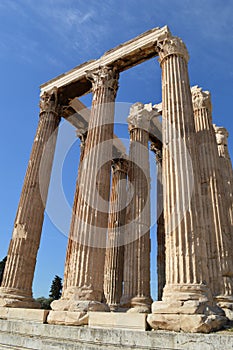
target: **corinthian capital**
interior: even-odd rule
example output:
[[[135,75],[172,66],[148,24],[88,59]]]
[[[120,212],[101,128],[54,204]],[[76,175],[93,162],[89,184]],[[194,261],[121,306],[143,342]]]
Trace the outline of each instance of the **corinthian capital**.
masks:
[[[92,83],[92,90],[94,91],[100,87],[104,87],[104,88],[112,90],[115,97],[118,88],[118,84],[119,74],[115,68],[111,68],[106,66],[102,66],[98,70],[92,71],[87,72],[87,77]]]
[[[58,105],[58,99],[57,88],[53,88],[53,89],[47,92],[44,92],[42,96],[41,94],[39,106],[40,106],[40,113],[46,112],[47,113],[54,112],[52,113],[57,113]]]
[[[218,145],[227,146],[228,144],[228,138],[229,134],[226,128],[222,127],[220,127],[214,124],[214,128],[216,136],[216,140]]]
[[[130,109],[130,113],[127,119],[129,127],[129,131],[135,128],[138,128],[146,131],[149,132],[150,128],[150,124],[152,119],[154,116],[155,112],[153,109],[152,104],[145,104],[138,102],[134,104],[133,104]]]
[[[195,86],[194,85],[191,89],[192,97],[192,101],[194,110],[205,108],[210,112],[212,111],[211,96],[210,92],[208,91],[203,91],[201,87]]]
[[[186,47],[182,40],[178,37],[167,36],[169,37],[166,38],[161,42],[157,44],[157,46],[159,50],[159,59],[160,63],[168,56],[173,55],[182,56],[185,60],[187,63],[189,59],[189,55]]]

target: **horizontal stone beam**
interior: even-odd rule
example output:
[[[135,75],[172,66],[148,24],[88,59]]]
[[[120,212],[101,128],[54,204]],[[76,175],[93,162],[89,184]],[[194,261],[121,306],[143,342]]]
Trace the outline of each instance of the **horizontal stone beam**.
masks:
[[[113,66],[117,68],[119,72],[121,72],[127,69],[158,55],[157,43],[170,34],[169,27],[165,26],[161,28],[158,27],[150,30],[140,35],[135,38],[120,45],[115,48],[108,51],[98,59],[89,61],[80,65],[66,73],[63,74],[41,85],[41,96],[45,91],[49,91],[56,86],[62,102],[67,101],[67,99],[81,96],[91,90],[91,82],[87,81],[86,75],[87,71],[92,71],[97,69],[101,66]]]
[[[77,97],[69,102],[69,105],[63,109],[63,117],[72,125],[78,130],[87,130],[89,122],[91,112]],[[161,121],[157,118],[152,118],[150,123],[149,132],[150,140],[156,145],[158,149],[162,149],[162,125]],[[126,150],[125,146],[121,140],[114,134],[113,145],[113,158],[116,158],[122,155],[126,154]],[[162,103],[158,104],[155,104],[152,108],[158,115],[162,115]]]
[[[71,100],[69,104],[63,111],[63,117],[72,125],[77,129],[80,130],[88,130],[88,126],[91,112],[90,109],[85,106],[79,99],[75,98],[76,99]],[[113,158],[118,157],[119,157],[126,154],[126,149],[122,141],[114,134],[113,143]]]

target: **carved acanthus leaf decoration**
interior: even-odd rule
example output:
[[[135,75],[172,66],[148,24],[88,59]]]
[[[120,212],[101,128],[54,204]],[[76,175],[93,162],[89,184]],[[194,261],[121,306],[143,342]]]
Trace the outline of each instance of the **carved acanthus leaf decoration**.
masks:
[[[101,67],[97,70],[89,72],[87,72],[87,77],[92,83],[92,89],[94,92],[97,88],[102,87],[104,87],[113,91],[113,95],[116,96],[117,91],[118,87],[118,83],[119,75],[118,71],[114,68],[106,67],[108,66],[104,66],[102,67]]]
[[[145,104],[138,102],[134,104],[133,104],[130,109],[130,113],[127,119],[129,127],[129,131],[135,128],[138,128],[146,131],[149,132],[151,119],[154,115],[152,104]]]
[[[222,127],[220,127],[214,124],[213,126],[215,131],[217,144],[220,145],[227,146],[228,144],[228,138],[229,134],[226,128]]]
[[[203,91],[202,88],[198,87],[199,86],[195,86],[191,88],[192,98],[193,106],[194,110],[205,108],[211,113],[212,109],[211,100],[211,95],[209,91]]]
[[[59,108],[58,101],[58,97],[57,88],[53,88],[51,91],[45,92],[41,95],[40,100],[40,105],[39,103],[41,113],[44,112],[48,113],[52,112],[54,113],[58,113],[58,106]]]
[[[188,63],[189,58],[189,55],[186,47],[182,40],[178,37],[169,36],[166,38],[161,42],[157,44],[159,51],[159,59],[160,63],[167,57],[171,55],[173,55],[182,56]]]

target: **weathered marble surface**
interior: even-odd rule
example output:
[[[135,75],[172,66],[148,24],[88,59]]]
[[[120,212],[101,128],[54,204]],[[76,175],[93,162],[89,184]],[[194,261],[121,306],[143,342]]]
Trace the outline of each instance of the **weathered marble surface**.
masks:
[[[39,350],[43,349],[50,350],[77,350],[114,350],[118,348],[128,350],[135,348],[139,350],[152,349],[162,350],[166,349],[183,350],[217,350],[222,349],[227,350],[231,350],[233,346],[233,335],[229,332],[226,334],[214,333],[216,334],[202,334],[180,333],[165,331],[148,331],[150,332],[140,331],[107,329],[84,327],[69,327],[65,326],[40,324],[31,322],[21,322],[0,320],[0,350],[11,349],[18,349]]]

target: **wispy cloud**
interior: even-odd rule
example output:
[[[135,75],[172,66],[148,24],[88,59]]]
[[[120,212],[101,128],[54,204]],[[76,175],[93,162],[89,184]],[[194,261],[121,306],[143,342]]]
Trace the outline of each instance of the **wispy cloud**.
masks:
[[[7,16],[12,18],[12,23],[8,22],[8,27],[4,27],[5,31],[0,34],[1,47],[6,49],[5,43],[7,43],[7,50],[3,51],[9,54],[9,50],[15,51],[16,55],[28,57],[38,54],[38,50],[47,53],[40,56],[42,60],[48,59],[48,63],[55,63],[59,65],[70,60],[76,63],[79,58],[80,62],[90,53],[90,56],[99,55],[102,42],[107,34],[106,24],[99,20],[100,14],[96,12],[96,5],[90,3],[88,7],[82,1],[74,2],[70,0],[64,1],[42,0],[36,4],[29,0],[13,1],[15,0],[3,0],[0,3],[0,19]],[[101,16],[103,20],[108,7],[107,5],[101,7]],[[55,58],[59,52],[59,58]]]
[[[17,33],[21,35],[23,45],[16,44],[18,54],[23,50],[23,54],[35,55],[38,48],[45,53],[41,56],[42,60],[48,60],[49,64],[55,63],[61,66],[65,64],[75,65],[87,59],[100,56],[105,49],[109,49],[123,41],[127,40],[143,31],[152,27],[168,24],[171,28],[175,35],[179,35],[190,41],[188,46],[193,50],[197,50],[201,47],[205,50],[208,44],[208,53],[213,46],[227,44],[233,50],[233,42],[232,38],[233,28],[231,16],[233,5],[231,1],[211,0],[198,0],[194,1],[188,0],[155,0],[134,0],[122,1],[106,0],[98,3],[94,0],[86,2],[79,0],[41,0],[35,3],[31,0],[0,0],[0,18],[6,16],[12,16],[12,23],[0,35],[6,42],[6,33],[8,37],[8,45],[14,47],[16,42],[12,29],[14,25]]]
[[[55,2],[52,0],[48,1],[42,0],[35,7],[30,0],[26,0],[31,10],[38,19],[35,24],[38,27],[42,30],[50,33],[50,36],[54,35],[54,40],[61,40],[66,48],[85,51],[88,49],[91,51],[98,50],[98,43],[100,43],[102,37],[109,32],[104,19],[108,5],[101,5],[101,12],[97,12],[96,2],[90,1],[87,5],[80,1],[74,3],[71,1],[61,1]]]

